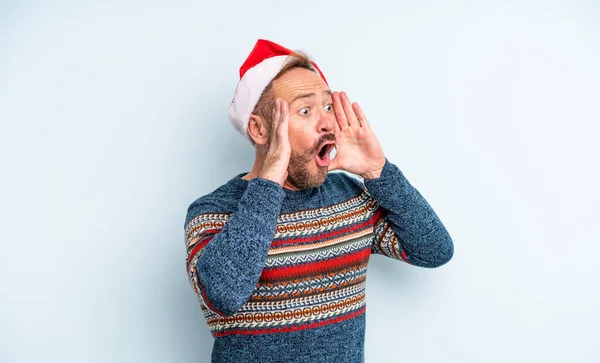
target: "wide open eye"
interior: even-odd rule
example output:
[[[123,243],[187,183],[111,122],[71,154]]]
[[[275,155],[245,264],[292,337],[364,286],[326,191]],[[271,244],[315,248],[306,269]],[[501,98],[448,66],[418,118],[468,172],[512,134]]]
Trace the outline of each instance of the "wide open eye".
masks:
[[[325,106],[325,110],[328,112],[334,111],[333,110],[333,105],[331,104],[329,104]]]
[[[309,108],[307,107],[303,108],[298,112],[302,115],[307,116],[309,113]]]

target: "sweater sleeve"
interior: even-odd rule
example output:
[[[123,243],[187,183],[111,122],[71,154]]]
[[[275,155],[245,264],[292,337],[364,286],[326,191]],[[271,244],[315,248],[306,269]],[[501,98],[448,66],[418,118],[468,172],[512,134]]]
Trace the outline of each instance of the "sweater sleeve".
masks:
[[[237,312],[252,294],[262,272],[270,245],[275,233],[276,223],[285,194],[280,184],[261,178],[253,178],[249,183],[234,213],[215,213],[216,205],[208,203],[193,203],[188,209],[185,231],[187,249],[186,260],[188,276],[201,303],[221,316],[230,316]]]
[[[454,251],[453,242],[448,232],[432,208],[418,190],[410,184],[398,167],[387,160],[379,178],[364,180],[364,184],[368,192],[377,203],[382,213],[376,213],[382,217],[375,221],[375,234],[372,252],[400,260],[416,266],[433,268],[438,267],[446,263],[452,258]]]

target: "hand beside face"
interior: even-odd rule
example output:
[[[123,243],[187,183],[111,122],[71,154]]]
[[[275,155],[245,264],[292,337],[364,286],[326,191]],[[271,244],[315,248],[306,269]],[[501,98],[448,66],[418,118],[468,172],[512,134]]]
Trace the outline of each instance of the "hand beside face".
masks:
[[[324,181],[328,171],[340,169],[359,175],[366,179],[378,178],[385,163],[383,151],[362,110],[357,103],[351,103],[345,92],[331,92],[327,84],[314,72],[304,69],[293,69],[273,82],[273,91],[276,97],[289,105],[289,141],[291,148],[291,156],[288,171],[288,184],[299,189],[319,185]],[[336,155],[334,159],[329,159],[329,153],[335,136]]]
[[[336,136],[336,156],[332,161],[329,167],[329,171],[333,170],[340,169],[359,175],[366,179],[370,179],[379,177],[385,163],[385,157],[382,148],[370,126],[364,113],[357,102],[351,103],[345,92],[333,92],[332,94],[336,124],[335,132]]]

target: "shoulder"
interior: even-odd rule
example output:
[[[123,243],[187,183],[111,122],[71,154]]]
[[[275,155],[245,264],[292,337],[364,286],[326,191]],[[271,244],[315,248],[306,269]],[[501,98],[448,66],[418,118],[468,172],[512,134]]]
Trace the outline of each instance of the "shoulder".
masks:
[[[230,181],[207,194],[200,197],[192,202],[188,207],[184,225],[187,226],[191,219],[203,214],[223,214],[228,215],[234,212],[244,191],[244,190]]]

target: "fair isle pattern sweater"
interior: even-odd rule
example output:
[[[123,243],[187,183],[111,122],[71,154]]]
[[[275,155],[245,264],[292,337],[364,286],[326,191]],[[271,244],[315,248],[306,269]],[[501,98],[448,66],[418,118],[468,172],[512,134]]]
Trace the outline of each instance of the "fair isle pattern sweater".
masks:
[[[371,254],[379,254],[420,267],[437,267],[449,261],[453,254],[453,242],[439,218],[427,202],[393,163],[386,161],[381,177],[361,182],[343,173],[329,173],[321,186],[298,191],[288,190],[269,180],[258,178],[247,181],[238,175],[213,192],[198,199],[189,206],[185,223],[187,272],[214,340],[211,362],[364,362],[365,317],[366,309],[365,298],[367,267]]]

